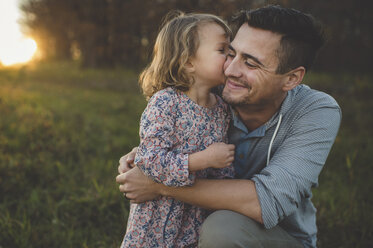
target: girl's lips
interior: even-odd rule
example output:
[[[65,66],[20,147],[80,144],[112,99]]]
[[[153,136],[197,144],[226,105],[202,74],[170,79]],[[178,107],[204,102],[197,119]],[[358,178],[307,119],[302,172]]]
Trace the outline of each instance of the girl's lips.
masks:
[[[226,83],[229,88],[233,89],[237,89],[248,88],[242,85],[238,84],[237,84],[229,80],[227,80]]]

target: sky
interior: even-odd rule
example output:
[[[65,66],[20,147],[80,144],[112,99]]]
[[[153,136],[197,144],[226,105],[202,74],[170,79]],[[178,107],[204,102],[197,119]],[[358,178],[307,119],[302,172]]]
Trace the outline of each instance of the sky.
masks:
[[[18,23],[18,19],[20,18],[21,14],[18,8],[19,0],[0,0],[0,62],[5,65],[10,65],[18,63],[24,63],[30,60],[36,49],[36,45],[35,41],[31,40],[30,38],[24,37],[20,30],[20,26]]]

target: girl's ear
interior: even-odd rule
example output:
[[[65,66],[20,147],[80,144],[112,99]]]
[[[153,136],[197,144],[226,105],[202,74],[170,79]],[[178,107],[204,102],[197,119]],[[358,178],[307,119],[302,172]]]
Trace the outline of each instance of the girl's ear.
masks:
[[[287,77],[286,80],[287,80],[283,86],[283,90],[286,91],[288,91],[294,88],[299,85],[302,81],[306,71],[304,67],[302,66],[299,67],[295,69],[294,69],[287,73]]]
[[[193,63],[193,60],[189,59],[187,63],[184,65],[185,69],[186,72],[189,73],[194,73],[195,71],[195,67]]]

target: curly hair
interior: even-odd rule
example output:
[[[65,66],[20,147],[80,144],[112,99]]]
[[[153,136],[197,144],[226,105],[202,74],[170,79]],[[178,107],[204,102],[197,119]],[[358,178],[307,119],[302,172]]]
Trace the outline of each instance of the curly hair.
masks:
[[[139,83],[144,95],[149,99],[154,94],[158,91],[173,85],[177,89],[183,91],[187,91],[193,82],[193,78],[189,77],[185,70],[185,66],[190,58],[195,54],[199,46],[199,41],[198,28],[202,25],[209,23],[215,23],[222,27],[226,33],[228,37],[231,37],[231,31],[227,24],[221,19],[215,15],[194,13],[186,14],[179,11],[170,13],[166,16],[165,23],[157,36],[153,51],[153,58],[151,62],[140,75]]]

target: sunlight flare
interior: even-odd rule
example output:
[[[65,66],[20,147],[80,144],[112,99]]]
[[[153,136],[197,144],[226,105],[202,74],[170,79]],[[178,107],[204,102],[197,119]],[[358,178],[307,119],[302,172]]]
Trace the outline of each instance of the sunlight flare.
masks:
[[[36,52],[37,48],[37,44],[36,43],[33,39],[29,38],[20,38],[18,39],[12,41],[14,42],[8,43],[5,48],[4,46],[1,50],[0,56],[0,60],[3,65],[8,66],[15,64],[24,63],[30,61]]]
[[[33,39],[29,37],[25,37],[24,33],[21,32],[21,27],[18,21],[20,17],[20,12],[18,6],[19,0],[10,0],[8,1],[0,0],[0,28],[1,32],[0,45],[0,65],[9,66],[16,64],[21,64],[29,62],[35,54],[37,49],[37,44]]]

